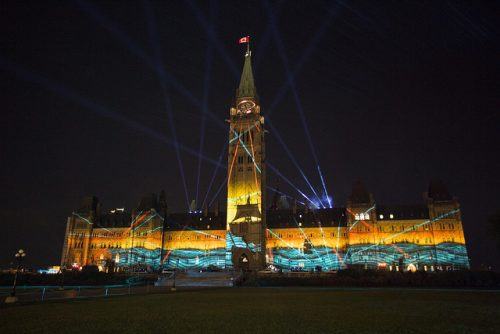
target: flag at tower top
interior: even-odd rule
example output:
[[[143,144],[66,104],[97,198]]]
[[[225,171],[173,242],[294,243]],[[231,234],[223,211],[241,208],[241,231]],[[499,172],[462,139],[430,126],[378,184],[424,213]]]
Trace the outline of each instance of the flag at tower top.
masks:
[[[249,43],[250,41],[250,36],[246,36],[239,39],[239,44]]]

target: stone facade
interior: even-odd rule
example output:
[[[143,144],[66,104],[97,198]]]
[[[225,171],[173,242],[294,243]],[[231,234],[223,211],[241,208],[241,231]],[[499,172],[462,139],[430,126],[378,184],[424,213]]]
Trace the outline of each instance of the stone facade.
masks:
[[[164,193],[146,195],[134,210],[116,209],[103,213],[97,197],[89,197],[68,218],[61,263],[66,268],[96,265],[102,270],[140,268],[204,268],[211,267],[257,270],[270,266],[287,270],[338,270],[354,266],[392,270],[429,270],[469,268],[458,200],[450,196],[445,186],[439,182],[431,182],[422,204],[389,206],[377,204],[372,196],[359,181],[354,185],[346,207],[313,210],[303,205],[298,206],[296,201],[290,205],[284,198],[275,198],[270,208],[266,210],[265,131],[251,65],[251,53],[247,49],[242,75],[233,105],[230,109],[229,128],[227,199],[226,211],[177,213],[168,214]]]

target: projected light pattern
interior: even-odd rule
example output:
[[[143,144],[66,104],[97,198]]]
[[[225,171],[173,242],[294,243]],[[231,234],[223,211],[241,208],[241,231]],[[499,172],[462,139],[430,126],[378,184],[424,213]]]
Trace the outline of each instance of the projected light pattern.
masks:
[[[111,255],[111,260],[114,260],[117,266],[126,267],[136,266],[139,265],[144,266],[148,266],[154,268],[158,268],[160,263],[160,248],[152,250],[140,247],[135,247],[130,249],[110,249],[109,251]]]
[[[162,268],[173,269],[199,269],[206,268],[210,266],[215,266],[221,268],[225,267],[226,250],[223,248],[209,250],[191,249],[183,249],[167,250],[168,255],[163,262]],[[149,267],[155,270],[160,268],[160,249],[151,250],[137,247],[132,249],[116,249],[110,250],[111,258],[115,260],[115,265],[119,267]]]
[[[298,250],[294,248],[278,248],[272,249],[271,256],[268,260],[268,264],[271,264],[278,268],[286,270],[300,269],[306,271],[315,270],[318,266],[323,270],[338,270],[344,267],[343,262],[336,256],[331,256],[335,251],[334,249],[327,247],[313,247],[308,250]]]
[[[234,234],[228,231],[226,235],[226,242],[225,257],[226,261],[225,268],[232,268],[232,253],[233,247],[247,249],[254,253],[261,251],[261,245],[256,245],[252,243],[248,243],[244,241],[243,237],[234,235]]]
[[[222,269],[231,267],[231,256],[233,247],[248,249],[253,252],[259,251],[260,247],[250,243],[246,243],[243,239],[228,232],[226,238],[226,248],[202,249],[189,248],[183,249],[168,249],[168,244],[165,250],[166,255],[163,260],[162,268],[195,269],[200,269],[214,266]],[[153,250],[140,247],[135,247],[131,249],[110,249],[111,259],[115,259],[116,265],[125,267],[142,266],[148,266],[155,269],[159,268],[161,263],[160,260],[161,253],[159,248]]]
[[[307,271],[314,270],[320,267],[324,271],[345,269],[349,266],[360,266],[368,268],[377,268],[381,266],[401,266],[405,268],[412,264],[421,269],[425,266],[430,267],[444,266],[456,269],[464,269],[469,268],[469,262],[465,245],[456,243],[443,243],[436,245],[418,245],[410,243],[398,243],[400,244],[382,245],[366,250],[367,245],[350,245],[346,251],[338,252],[335,248],[320,246],[298,249],[291,247],[278,247],[270,249],[267,263],[283,270],[302,270]],[[223,269],[231,268],[232,247],[246,248],[254,252],[258,251],[259,247],[253,244],[248,244],[240,237],[235,236],[228,232],[226,243],[226,248],[219,248],[207,250],[197,249],[166,249],[167,255],[163,262],[163,268],[194,269],[201,269],[211,266]],[[156,269],[160,267],[160,248],[152,250],[140,247],[135,247],[131,249],[109,249],[110,254],[116,265],[120,267],[147,266]]]
[[[310,189],[307,194],[266,159],[264,118],[261,114],[251,63],[252,54],[248,43],[240,84],[230,110],[229,127],[227,176],[209,203],[211,205],[227,184],[227,212],[210,214],[196,210],[188,215],[174,214],[167,216],[166,203],[157,205],[155,196],[148,198],[126,219],[104,219],[94,202],[68,218],[61,266],[105,265],[112,262],[119,268],[147,266],[153,268],[201,269],[211,266],[249,270],[261,270],[267,264],[286,270],[337,270],[355,266],[370,268],[409,266],[449,267],[456,269],[469,267],[458,203],[439,187],[427,193],[426,207],[416,206],[407,211],[405,207],[378,207],[366,191],[356,190],[350,197],[346,208],[332,208],[332,199],[329,195],[295,83],[295,76],[319,39],[318,34],[312,38],[313,43],[308,47],[294,70],[290,64],[277,29],[277,21],[269,5],[265,2],[269,17],[269,25],[284,65],[286,74],[285,91],[289,89],[292,94],[321,183],[318,192],[270,121],[270,128]],[[172,138],[167,138],[162,134],[93,102],[63,85],[28,71],[0,57],[0,66],[15,73],[26,80],[40,85],[102,116],[115,120],[171,146],[175,149],[187,204],[188,193],[180,151],[184,151],[198,158],[195,199],[198,203],[202,159],[216,166],[203,202],[206,203],[219,167],[224,167],[221,163],[225,149],[216,161],[203,155],[205,116],[216,119],[218,126],[223,123],[206,107],[211,58],[207,57],[203,101],[198,101],[164,68],[153,14],[149,4],[145,3],[150,39],[153,49],[153,57],[148,56],[124,34],[92,7],[83,3],[82,7],[103,24],[109,24],[108,29],[150,66],[157,75],[161,86]],[[177,139],[169,97],[170,88],[179,91],[202,111],[199,146],[196,150],[183,145]],[[287,212],[284,204],[277,205],[271,210],[266,210],[266,183],[266,171],[267,167],[304,199]],[[190,5],[212,41],[218,41],[214,29],[191,1]],[[224,49],[216,44],[213,49],[227,58]],[[331,7],[326,17],[333,17],[335,5]],[[325,23],[320,30],[322,35],[329,24]]]
[[[381,266],[402,266],[406,269],[411,263],[423,271],[423,266],[427,266],[430,271],[431,266],[453,267],[453,269],[465,269],[469,268],[469,262],[465,245],[454,243],[444,243],[437,245],[419,245],[408,243],[409,244],[380,245],[367,251],[363,251],[367,245],[352,245],[336,256],[336,250],[328,247],[312,247],[308,250],[285,247],[273,248],[268,263],[285,270],[302,270],[309,271],[319,267],[323,270],[337,270],[344,269],[349,266],[363,266],[369,268],[377,268]]]
[[[398,266],[405,270],[411,265],[422,271],[425,265],[427,268],[466,269],[470,267],[465,243],[447,242],[423,245],[406,242],[383,244],[364,243],[360,244],[348,244],[349,238],[338,233],[332,234],[337,228],[326,230],[326,228],[319,227],[305,231],[301,228],[282,229],[278,232],[269,231],[271,237],[267,250],[267,264],[286,270],[314,270],[320,267],[324,271],[345,269],[351,266],[358,266],[366,268],[386,268]],[[161,227],[137,232],[145,222],[150,221],[154,215],[142,215],[133,222],[139,226],[131,229],[138,234],[156,234],[145,241],[141,241],[138,236],[132,239],[132,232],[124,241],[126,246],[116,245],[117,238],[107,237],[107,243],[101,243],[103,236],[96,236],[96,246],[90,247],[91,261],[100,266],[111,259],[117,267],[129,268],[140,267],[160,268],[201,269],[210,266],[227,269],[232,267],[232,253],[235,248],[247,249],[254,253],[260,251],[260,246],[245,242],[244,238],[222,230],[204,231],[187,230],[167,233],[168,239],[180,239],[184,236],[188,239],[197,239],[196,235],[203,237],[205,241],[197,246],[184,240],[177,244],[167,241],[162,253],[159,246],[161,238]],[[310,233],[315,230],[321,233],[321,238],[310,238]],[[81,238],[83,233],[72,233],[69,238]],[[72,243],[77,253],[83,242]],[[116,229],[99,229],[106,233],[113,233]],[[75,215],[79,220],[89,226],[86,220]],[[290,237],[279,237],[290,232]],[[126,247],[136,243],[141,246]],[[279,242],[278,246],[272,245],[274,241]],[[99,235],[97,231],[92,235]]]
[[[218,267],[222,269],[225,265],[226,250],[222,247],[217,249],[208,250],[192,249],[181,249],[171,250],[169,255],[163,265],[164,268],[193,269],[200,269],[212,266]]]
[[[466,249],[464,245],[456,243],[443,243],[436,245],[418,245],[411,243],[398,243],[400,244],[382,245],[377,245],[369,250],[365,250],[367,245],[353,245],[349,247],[345,261],[351,265],[366,265],[370,267],[376,267],[381,264],[394,265],[401,265],[408,266],[408,264],[434,266],[453,266],[459,268],[469,268],[468,258]]]

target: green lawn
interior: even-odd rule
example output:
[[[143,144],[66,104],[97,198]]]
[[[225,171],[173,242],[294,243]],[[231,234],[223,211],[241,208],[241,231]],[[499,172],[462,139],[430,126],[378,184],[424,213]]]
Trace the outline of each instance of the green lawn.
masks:
[[[500,292],[490,292],[403,290],[341,290],[294,288],[277,289],[271,288],[236,288],[230,289],[211,290],[148,295],[118,297],[46,303],[0,308],[0,333],[35,333],[39,332],[56,333],[272,333],[454,333],[500,333]]]

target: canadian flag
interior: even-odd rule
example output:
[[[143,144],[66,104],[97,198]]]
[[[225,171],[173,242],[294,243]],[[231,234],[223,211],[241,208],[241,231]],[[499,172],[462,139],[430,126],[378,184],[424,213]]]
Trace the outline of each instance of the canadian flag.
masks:
[[[249,43],[250,39],[250,37],[248,36],[246,36],[239,39],[239,44]]]

